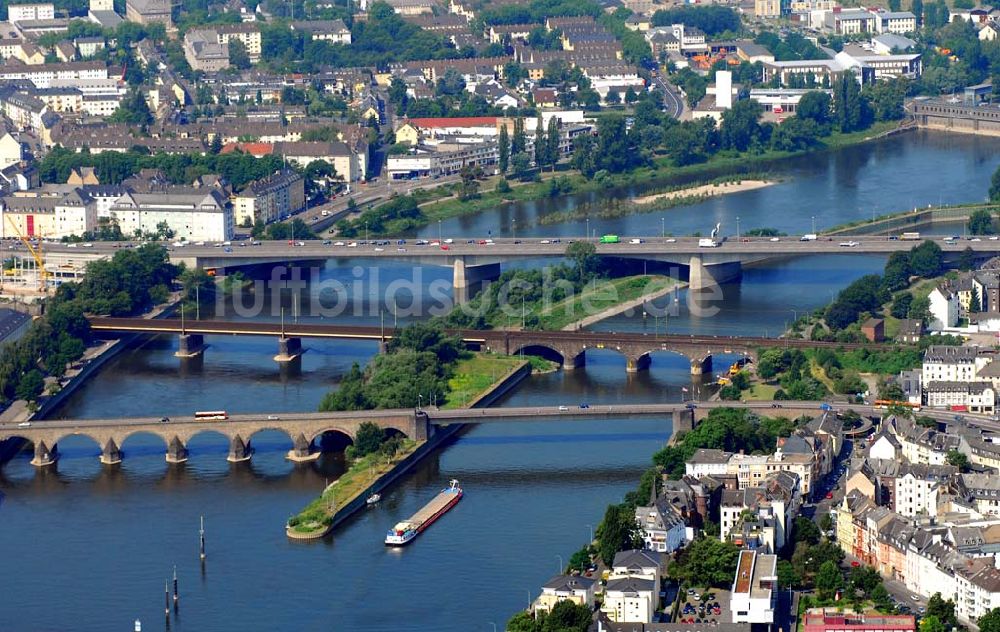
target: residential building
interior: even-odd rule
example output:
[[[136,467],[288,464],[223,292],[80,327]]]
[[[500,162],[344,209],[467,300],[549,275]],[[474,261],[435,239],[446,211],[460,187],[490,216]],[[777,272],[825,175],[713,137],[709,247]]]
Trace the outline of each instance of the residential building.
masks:
[[[211,29],[216,34],[217,42],[228,50],[230,41],[236,40],[242,43],[251,62],[256,63],[261,59],[262,43],[260,27],[253,23],[242,23],[240,24],[223,24],[215,26]]]
[[[695,453],[685,464],[685,475],[697,478],[701,478],[706,476],[721,477],[725,477],[728,473],[729,469],[728,464],[733,454],[722,450],[710,449],[699,449]]]
[[[895,12],[885,11],[871,11],[875,18],[875,28],[878,33],[882,34],[886,33],[903,35],[917,31],[917,22],[916,17],[912,12],[906,11],[899,11]]]
[[[54,4],[50,3],[34,3],[30,4],[12,4],[8,5],[8,21],[14,23],[26,21],[49,20],[55,19]]]
[[[117,200],[110,209],[110,217],[117,221],[123,233],[132,235],[137,231],[152,232],[159,223],[164,222],[174,231],[177,238],[192,241],[222,241],[231,239],[235,229],[232,209],[225,197],[215,190],[190,193],[159,192],[151,193],[127,193]]]
[[[157,23],[164,23],[168,29],[173,29],[172,14],[171,16],[172,6],[170,0],[126,0],[126,20],[146,25]]]
[[[609,580],[604,588],[604,600],[600,609],[612,622],[626,622],[647,623],[651,621],[658,606],[659,594],[658,580],[646,579],[635,577],[623,577]]]
[[[924,331],[923,321],[919,319],[901,319],[899,323],[899,329],[897,335],[897,341],[905,343],[918,343],[923,335]]]
[[[654,580],[658,581],[663,573],[663,561],[659,553],[641,549],[633,549],[616,553],[612,563],[609,577],[612,579],[626,577],[635,577]]]
[[[328,41],[332,43],[351,44],[352,40],[351,32],[341,18],[334,20],[325,20],[295,21],[290,24],[290,29],[304,32],[309,34],[311,40],[321,40]]]
[[[184,35],[183,48],[185,58],[193,70],[208,72],[217,72],[229,67],[230,63],[229,56],[229,47],[221,44],[215,31],[207,29],[190,30]]]
[[[933,331],[940,331],[946,328],[957,326],[959,313],[959,302],[956,296],[949,290],[936,287],[929,294],[931,320],[929,324],[929,329]]]
[[[770,624],[774,623],[774,610],[778,586],[776,572],[777,556],[772,554],[763,554],[750,550],[742,550],[740,554],[737,568],[730,596],[730,608],[733,623]]]
[[[968,382],[929,381],[924,384],[924,392],[926,405],[933,408],[945,408],[957,411],[965,411],[983,414],[990,414],[994,413],[996,395],[992,383],[984,381]]]
[[[870,318],[861,325],[861,332],[864,337],[871,342],[882,342],[884,339],[884,320],[879,318]]]
[[[839,35],[851,35],[863,33],[872,33],[877,32],[877,18],[872,13],[865,9],[844,9],[836,6],[832,11],[828,12],[825,22],[826,27]]]
[[[265,178],[252,182],[233,198],[234,220],[238,226],[264,224],[276,221],[285,216],[300,211],[305,205],[304,179],[297,172],[287,169],[275,173]]]
[[[670,489],[665,489],[663,498],[657,498],[655,486],[652,486],[650,502],[647,506],[638,506],[635,510],[635,519],[642,533],[645,548],[656,553],[672,553],[694,538],[694,528],[688,528],[688,522],[693,522],[697,512],[695,505],[694,494],[690,487],[682,481]],[[691,491],[690,496],[684,492]]]
[[[7,308],[0,308],[0,348],[17,341],[29,330],[32,322],[32,317],[26,313]]]
[[[16,137],[9,132],[5,132],[0,138],[0,169],[4,169],[12,165],[17,164],[24,160],[26,155],[24,144]]]
[[[925,384],[933,381],[948,382],[970,382],[976,380],[978,372],[990,362],[991,357],[980,353],[980,347],[974,346],[931,345],[925,350],[922,366],[922,379]]]
[[[898,514],[905,517],[928,516],[932,517],[937,515],[939,493],[948,486],[953,476],[958,473],[958,468],[948,465],[932,465],[903,463],[895,481],[892,509]]]
[[[592,610],[595,604],[594,593],[595,580],[581,576],[557,575],[551,579],[542,586],[542,592],[532,605],[533,612],[548,612],[558,603],[562,601],[568,601],[585,606]]]

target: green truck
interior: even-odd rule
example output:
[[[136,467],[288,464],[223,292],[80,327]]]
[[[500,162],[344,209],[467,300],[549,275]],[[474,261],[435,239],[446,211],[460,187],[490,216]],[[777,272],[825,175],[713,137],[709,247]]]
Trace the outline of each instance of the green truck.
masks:
[[[600,239],[600,243],[605,244],[611,244],[620,243],[620,238],[616,235],[603,235]]]

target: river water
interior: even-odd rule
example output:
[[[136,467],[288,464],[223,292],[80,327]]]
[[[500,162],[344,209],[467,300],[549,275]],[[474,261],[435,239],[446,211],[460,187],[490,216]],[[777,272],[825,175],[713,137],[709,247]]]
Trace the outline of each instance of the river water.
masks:
[[[384,495],[381,506],[358,515],[321,543],[288,542],[282,523],[343,471],[341,456],[328,453],[317,463],[295,466],[282,458],[291,443],[282,433],[264,432],[252,438],[257,452],[249,464],[229,465],[225,460],[227,445],[221,436],[205,432],[190,441],[191,460],[182,467],[167,467],[160,440],[137,434],[122,446],[126,458],[118,469],[99,466],[99,446],[83,438],[64,439],[57,468],[36,472],[24,455],[7,464],[0,475],[0,532],[5,570],[0,581],[0,630],[129,630],[137,617],[147,630],[164,629],[162,584],[177,564],[182,599],[171,629],[207,631],[241,629],[492,630],[521,607],[587,537],[607,506],[635,486],[652,453],[670,437],[670,421],[666,419],[628,422],[544,422],[474,427]],[[310,341],[300,368],[283,371],[272,361],[275,340],[210,336],[203,361],[183,364],[173,357],[174,339],[153,339],[121,355],[63,406],[58,417],[190,414],[195,409],[224,408],[234,412],[312,410],[354,362],[364,363],[376,352],[372,343]],[[964,137],[910,134],[874,145],[798,161],[801,174],[773,188],[705,203],[788,230],[795,229],[789,211],[805,199],[831,216],[828,224],[844,221],[837,208],[880,206],[885,211],[941,195],[944,202],[977,199],[989,181],[997,142]],[[882,269],[879,257],[816,256],[776,261],[745,269],[742,285],[725,285],[716,316],[692,316],[682,291],[666,324],[668,331],[731,334],[775,334],[789,319],[829,302],[832,294],[856,277]],[[586,370],[533,376],[498,405],[526,405],[674,401],[697,389],[682,355],[655,354],[649,372],[627,375],[624,358],[610,351],[588,353]],[[345,261],[320,270],[319,279],[362,286],[336,321],[378,323],[394,311],[380,300],[389,284],[412,275],[408,266],[383,266],[377,277]],[[415,511],[452,478],[459,478],[468,493],[460,505],[404,550],[386,550],[381,541],[386,528]],[[832,189],[843,182],[846,202],[842,207],[800,190],[799,203],[775,194],[801,178]],[[605,320],[601,330],[663,332],[663,321],[636,314]],[[209,557],[203,569],[198,562],[198,519],[205,516]],[[638,233],[639,219],[627,218],[599,230]],[[445,269],[426,268],[421,282],[450,279]],[[281,313],[268,302],[259,318],[278,319]],[[674,208],[677,218],[696,215]],[[462,219],[488,225],[486,217]]]

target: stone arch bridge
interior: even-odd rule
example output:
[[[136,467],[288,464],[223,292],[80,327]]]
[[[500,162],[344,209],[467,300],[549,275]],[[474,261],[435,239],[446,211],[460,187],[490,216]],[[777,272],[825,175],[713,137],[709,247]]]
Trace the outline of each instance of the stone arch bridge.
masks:
[[[424,413],[394,410],[386,411],[307,413],[296,413],[288,415],[234,415],[224,420],[197,419],[193,417],[173,418],[162,422],[158,418],[107,420],[41,421],[0,430],[0,440],[19,438],[30,442],[34,447],[33,466],[51,465],[58,457],[57,444],[69,435],[89,437],[101,447],[101,463],[114,464],[122,461],[121,447],[130,436],[140,433],[150,434],[161,438],[166,446],[166,461],[173,463],[182,463],[188,459],[187,445],[193,436],[203,433],[216,433],[225,436],[229,443],[229,462],[240,462],[250,459],[253,452],[251,441],[254,435],[265,430],[276,430],[286,433],[294,445],[287,457],[295,462],[316,459],[320,453],[314,449],[314,442],[324,433],[337,433],[353,441],[361,424],[371,422],[386,430],[394,431],[417,441],[426,440],[432,429]]]

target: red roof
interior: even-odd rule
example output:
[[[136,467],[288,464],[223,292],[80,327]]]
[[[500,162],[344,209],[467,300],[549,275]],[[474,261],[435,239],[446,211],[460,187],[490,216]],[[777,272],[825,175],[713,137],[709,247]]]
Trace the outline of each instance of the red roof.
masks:
[[[221,149],[220,154],[227,154],[238,150],[239,151],[253,155],[255,157],[260,157],[270,155],[274,153],[274,145],[270,143],[249,142],[243,143],[228,143]]]
[[[498,119],[497,117],[443,117],[439,118],[414,118],[409,121],[412,125],[421,128],[444,127],[472,127],[495,126]]]

